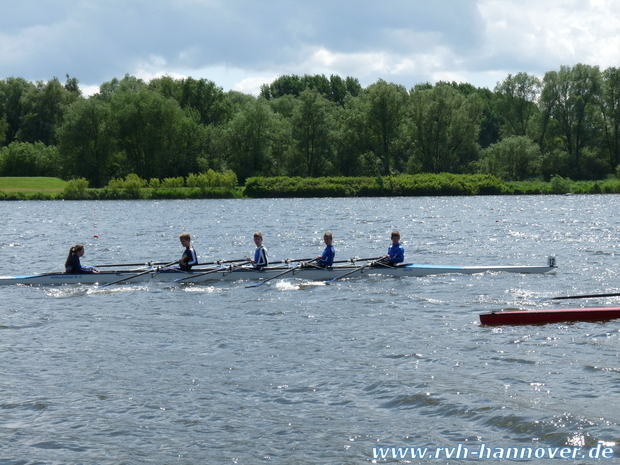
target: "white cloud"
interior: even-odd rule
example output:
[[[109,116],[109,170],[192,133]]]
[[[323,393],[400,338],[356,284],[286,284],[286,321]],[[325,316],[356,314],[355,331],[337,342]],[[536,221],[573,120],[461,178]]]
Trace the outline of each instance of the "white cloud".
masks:
[[[561,65],[573,65],[581,62],[605,68],[617,64],[620,57],[619,39],[620,35],[620,19],[617,14],[619,2],[592,1],[588,2],[556,0],[528,0],[522,1],[480,0],[479,9],[486,25],[487,46],[483,50],[490,61],[502,62],[501,55],[511,58],[520,71],[531,71],[522,67],[529,66],[539,71],[556,69]]]
[[[156,0],[152,2],[109,0],[105,2],[58,0],[52,4],[43,0],[23,0],[0,16],[0,79],[14,75],[31,80],[44,80],[69,74],[79,79],[82,87],[92,89],[113,78],[130,74],[146,79],[162,76],[203,78],[211,80],[224,89],[257,94],[261,85],[283,74],[333,74],[356,77],[365,87],[380,78],[410,87],[419,83],[441,80],[464,82],[492,88],[509,73],[524,72],[541,75],[562,65],[585,63],[605,68],[620,63],[620,0],[434,0],[392,0],[389,4],[374,2],[315,0],[292,2],[288,0],[271,0],[268,8],[254,0]]]
[[[261,86],[264,84],[269,84],[275,80],[277,76],[266,77],[260,76],[255,77],[250,77],[243,79],[232,87],[232,90],[247,94],[251,94],[257,96],[259,95]]]

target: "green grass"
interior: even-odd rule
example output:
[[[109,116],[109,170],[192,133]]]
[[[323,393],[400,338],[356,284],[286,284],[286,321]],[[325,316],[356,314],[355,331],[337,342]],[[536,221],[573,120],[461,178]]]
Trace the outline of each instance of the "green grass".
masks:
[[[50,177],[0,177],[0,191],[9,192],[30,192],[53,193],[58,193],[62,192],[66,184],[66,182],[58,178]]]

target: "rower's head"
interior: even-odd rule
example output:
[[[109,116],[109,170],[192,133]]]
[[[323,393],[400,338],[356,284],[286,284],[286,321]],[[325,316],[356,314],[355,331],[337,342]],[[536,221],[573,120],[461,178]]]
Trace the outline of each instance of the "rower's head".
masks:
[[[191,241],[191,237],[190,234],[186,233],[184,233],[179,236],[179,237],[181,244],[186,247],[190,245]]]
[[[333,238],[332,233],[328,232],[324,234],[324,241],[327,246],[331,246],[332,244]]]
[[[391,234],[391,239],[394,244],[398,244],[400,240],[400,235],[399,231],[393,231]]]
[[[79,257],[83,256],[85,252],[84,246],[81,244],[76,244],[75,246],[71,247],[69,254],[70,256],[72,255],[76,255]]]
[[[256,232],[253,237],[254,239],[254,241],[257,247],[261,246],[263,241],[263,237],[261,232]]]

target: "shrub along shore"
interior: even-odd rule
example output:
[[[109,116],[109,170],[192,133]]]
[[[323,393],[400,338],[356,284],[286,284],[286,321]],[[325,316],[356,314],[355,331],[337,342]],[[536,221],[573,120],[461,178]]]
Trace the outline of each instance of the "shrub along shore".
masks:
[[[236,176],[230,173],[219,174],[210,172],[188,177],[144,180],[133,174],[123,179],[114,179],[104,188],[90,188],[85,178],[65,181],[55,178],[0,178],[0,200],[95,200],[148,199],[245,198],[356,197],[508,195],[589,194],[620,193],[620,180],[614,178],[598,181],[575,181],[559,176],[552,177],[550,182],[536,181],[504,182],[492,175],[425,174],[369,177],[328,177],[312,178],[290,177],[253,177],[247,179],[244,186],[238,186]]]

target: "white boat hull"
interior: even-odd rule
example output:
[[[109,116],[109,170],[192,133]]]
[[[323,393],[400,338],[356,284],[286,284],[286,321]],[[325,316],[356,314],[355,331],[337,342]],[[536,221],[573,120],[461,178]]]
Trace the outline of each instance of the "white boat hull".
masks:
[[[383,275],[397,277],[413,277],[448,274],[473,274],[490,272],[531,273],[546,273],[557,269],[553,261],[546,266],[451,266],[410,264],[396,267],[359,266],[347,265],[323,269],[310,267],[298,268],[294,265],[268,267],[262,270],[240,267],[232,269],[225,267],[206,274],[209,269],[195,269],[190,272],[178,271],[162,271],[155,269],[147,273],[143,271],[114,271],[91,274],[76,274],[52,273],[23,276],[0,277],[0,285],[54,285],[77,284],[109,284],[121,280],[125,283],[164,282],[198,283],[216,280],[260,280],[271,279],[282,273],[278,279],[299,278],[309,280],[331,280],[346,275],[347,278],[369,275]],[[292,271],[282,274],[292,267]]]

